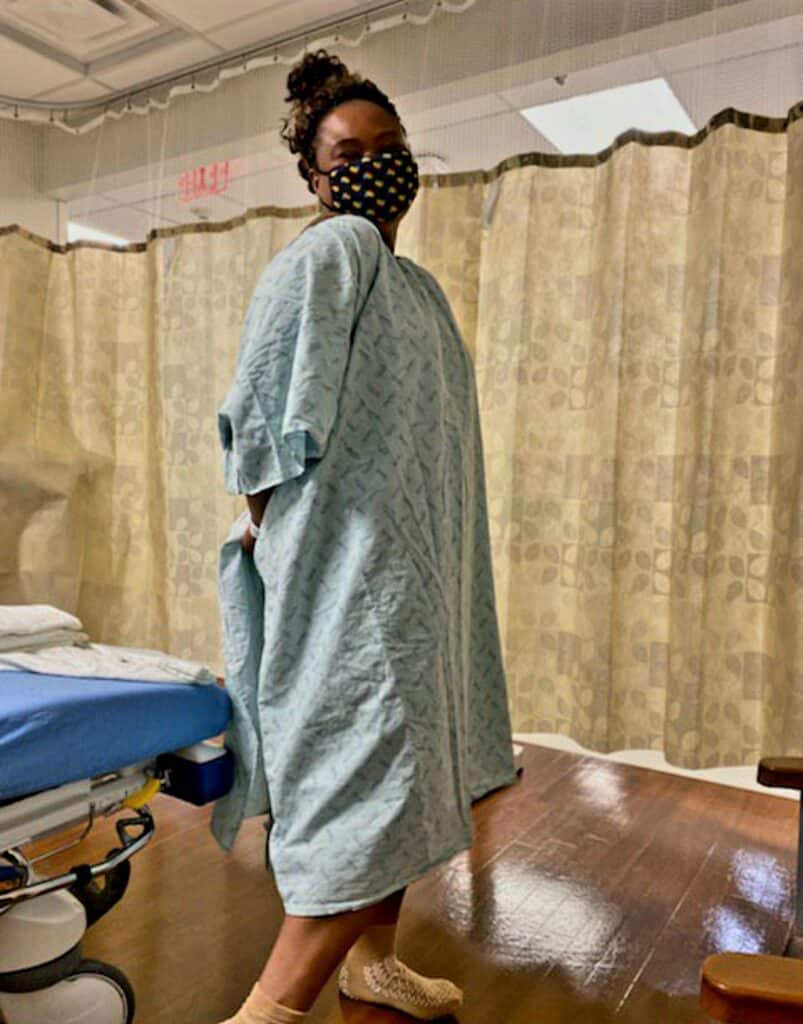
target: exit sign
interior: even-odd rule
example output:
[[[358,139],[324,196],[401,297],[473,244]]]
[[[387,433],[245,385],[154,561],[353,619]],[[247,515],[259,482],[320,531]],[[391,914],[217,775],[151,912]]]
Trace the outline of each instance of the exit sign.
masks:
[[[230,168],[230,161],[221,161],[198,167],[181,174],[178,179],[178,196],[180,201],[189,202],[204,197],[225,192],[229,184]]]

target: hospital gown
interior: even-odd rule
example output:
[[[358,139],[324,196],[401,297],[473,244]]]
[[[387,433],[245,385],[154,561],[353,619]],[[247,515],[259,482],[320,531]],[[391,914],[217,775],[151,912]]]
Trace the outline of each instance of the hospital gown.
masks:
[[[515,779],[512,742],[494,599],[479,418],[471,363],[440,285],[422,266],[392,253],[370,220],[341,214],[305,230],[268,264],[255,290],[243,328],[235,377],[218,416],[227,492],[246,495],[273,488],[250,564],[238,545],[247,517],[235,524],[221,554],[221,599],[227,681],[236,707],[229,741],[237,755],[238,779],[232,794],[217,807],[212,829],[224,848],[232,845],[242,816],[271,811],[270,862],[287,914],[316,916],[370,906],[471,845],[470,801]]]

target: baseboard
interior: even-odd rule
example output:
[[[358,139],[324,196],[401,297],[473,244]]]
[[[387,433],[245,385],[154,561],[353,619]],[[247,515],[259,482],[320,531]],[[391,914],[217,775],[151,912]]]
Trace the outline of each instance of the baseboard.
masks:
[[[517,774],[521,774],[523,772],[524,750],[524,746],[514,742],[513,747],[514,762]]]
[[[669,764],[661,752],[649,750],[626,750],[605,754],[587,749],[568,737],[559,734],[543,733],[515,733],[513,737],[517,744],[530,743],[573,752],[594,758],[643,767],[712,783],[755,791],[770,796],[776,796],[799,800],[800,792],[787,789],[769,789],[756,782],[756,766],[744,766],[699,770],[684,769]]]

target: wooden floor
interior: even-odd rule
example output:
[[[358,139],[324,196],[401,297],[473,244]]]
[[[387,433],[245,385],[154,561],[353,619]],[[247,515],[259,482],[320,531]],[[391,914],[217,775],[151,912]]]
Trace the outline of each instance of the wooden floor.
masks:
[[[408,890],[400,930],[400,954],[418,971],[455,980],[467,993],[460,1024],[674,1024],[706,1021],[696,1006],[700,965],[707,953],[724,950],[781,952],[792,912],[797,808],[793,801],[528,745],[523,779],[475,805],[475,846]],[[279,926],[281,909],[275,887],[264,869],[264,831],[259,820],[247,822],[230,856],[218,850],[208,830],[209,811],[158,796],[152,805],[157,824],[156,838],[133,861],[132,882],[123,902],[86,934],[85,955],[113,962],[127,973],[138,995],[137,1024],[214,1024],[235,1011],[257,976]],[[338,998],[333,978],[310,1013],[310,1024],[409,1024],[410,1017]],[[105,822],[82,847],[82,861],[115,845]]]

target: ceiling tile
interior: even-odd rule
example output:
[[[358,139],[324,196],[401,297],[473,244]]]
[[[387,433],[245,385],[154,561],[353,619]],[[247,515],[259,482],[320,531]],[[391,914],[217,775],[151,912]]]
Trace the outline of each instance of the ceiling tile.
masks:
[[[27,97],[44,89],[56,88],[75,80],[76,76],[75,70],[19,44],[0,34],[0,93],[8,96]]]
[[[135,58],[107,65],[105,59],[103,69],[93,70],[90,64],[90,70],[95,78],[118,90],[134,87],[154,78],[188,67],[219,55],[219,51],[199,38],[186,41],[154,49],[144,54],[139,53]]]
[[[231,161],[233,165],[231,172],[233,178],[265,171],[279,167],[290,167],[295,168],[298,156],[290,153],[286,146],[274,141],[274,136],[261,136],[257,150],[250,144],[241,148],[240,153]],[[251,143],[256,140],[247,140]]]
[[[0,0],[0,15],[7,20],[11,30],[16,29],[30,38],[44,41],[48,47],[84,62],[88,62],[111,50],[122,49],[138,37],[158,29],[158,23],[146,14],[129,4],[94,3],[83,0],[56,0],[32,2],[28,0]]]
[[[151,212],[136,210],[126,207],[121,207],[108,210],[100,211],[74,219],[78,222],[97,230],[106,232],[131,242],[143,242],[152,228],[173,226],[173,222],[166,219],[158,218]]]
[[[516,111],[475,121],[437,128],[427,132],[417,133],[412,140],[414,152],[436,152],[447,162],[450,173],[492,168],[505,159],[515,154],[534,152],[557,153],[556,148],[541,135]]]
[[[755,54],[669,75],[667,78],[675,94],[700,129],[718,112],[729,107],[770,117],[784,117],[792,106],[799,102],[803,93],[803,46],[783,48],[773,53]]]
[[[86,216],[101,210],[110,209],[120,205],[99,192],[81,198],[68,200],[68,205],[69,219],[74,220],[81,220]]]
[[[244,208],[241,203],[222,195],[202,196],[191,202],[183,202],[174,196],[163,196],[151,201],[138,203],[136,207],[150,212],[160,219],[165,217],[175,223],[197,223],[203,221],[215,222],[228,220],[242,214]]]
[[[267,0],[228,0],[224,5],[217,0],[150,0],[150,6],[181,23],[201,31],[205,31],[212,26],[225,24],[273,7],[283,6],[286,0]],[[305,6],[296,0],[291,1],[298,7]]]
[[[59,102],[76,102],[101,97],[109,94],[111,89],[84,77],[76,79],[67,85],[40,93],[33,97],[37,100],[53,100]]]
[[[154,178],[149,180],[143,176],[143,180],[133,185],[117,189],[106,189],[104,195],[116,205],[129,205],[154,201],[162,197],[168,197],[176,195],[178,191],[177,179],[171,178],[160,179]]]
[[[438,90],[430,90],[429,102],[420,103],[422,96],[416,95],[416,105],[418,109],[414,112],[406,111],[404,101],[395,103],[401,118],[410,135],[426,131],[437,127],[451,125],[465,121],[469,121],[500,113],[508,113],[510,109],[508,104],[494,94],[487,95],[454,103],[437,105]]]
[[[237,178],[228,186],[227,195],[238,200],[243,207],[247,209],[262,206],[273,205],[285,207],[305,206],[316,202],[299,175],[294,164],[283,168],[276,168],[263,172]]]
[[[647,55],[608,62],[599,66],[579,70],[567,75],[563,85],[551,78],[499,92],[500,96],[513,107],[519,110],[546,103],[568,99],[573,96],[587,94],[611,88],[648,80],[661,76],[651,56]]]
[[[654,56],[660,67],[668,71],[691,70],[702,65],[720,63],[726,60],[758,54],[768,51],[779,50],[792,44],[803,42],[803,15],[764,23],[722,34],[657,51]],[[768,53],[765,60],[773,59]]]
[[[206,31],[209,38],[229,49],[251,45],[318,22],[355,13],[353,5],[345,0],[304,0],[303,4],[296,0],[284,0],[272,5],[266,11],[263,4],[261,13],[237,22],[220,24],[219,17],[217,27]]]

